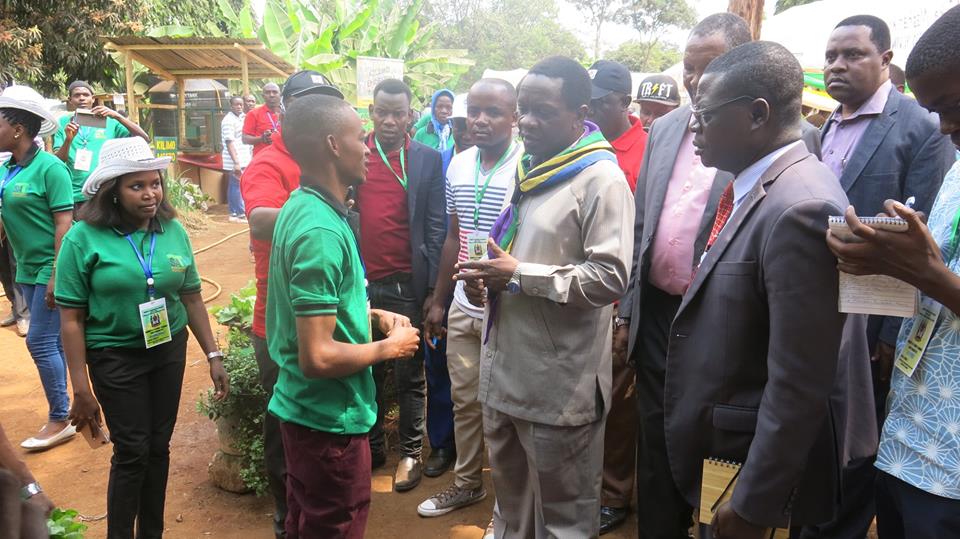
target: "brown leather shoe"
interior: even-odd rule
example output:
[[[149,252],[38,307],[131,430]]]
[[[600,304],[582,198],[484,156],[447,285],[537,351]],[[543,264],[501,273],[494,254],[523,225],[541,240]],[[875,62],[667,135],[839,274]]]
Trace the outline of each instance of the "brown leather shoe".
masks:
[[[408,491],[414,488],[420,483],[422,476],[421,464],[420,460],[412,457],[402,457],[397,466],[394,483],[394,490],[397,492],[403,492]]]

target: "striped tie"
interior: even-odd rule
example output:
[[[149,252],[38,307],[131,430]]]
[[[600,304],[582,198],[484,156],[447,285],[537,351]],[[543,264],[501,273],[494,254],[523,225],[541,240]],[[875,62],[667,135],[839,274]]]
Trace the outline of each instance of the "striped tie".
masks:
[[[733,181],[731,181],[724,190],[718,203],[717,212],[715,219],[705,250],[708,251],[715,242],[727,222],[733,211],[734,204],[733,197]]]

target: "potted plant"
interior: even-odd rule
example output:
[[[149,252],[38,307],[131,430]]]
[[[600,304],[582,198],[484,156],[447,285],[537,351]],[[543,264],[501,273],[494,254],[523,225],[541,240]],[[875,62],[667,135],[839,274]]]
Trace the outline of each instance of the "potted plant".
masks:
[[[198,412],[207,416],[216,422],[220,446],[209,467],[210,478],[216,485],[228,491],[242,493],[254,491],[260,494],[266,493],[267,483],[263,462],[263,419],[266,406],[266,394],[259,383],[259,372],[255,359],[250,335],[255,297],[255,287],[251,284],[232,295],[229,304],[211,310],[219,323],[228,327],[224,366],[230,377],[230,391],[227,397],[220,401],[214,400],[212,389],[208,389],[197,403]]]

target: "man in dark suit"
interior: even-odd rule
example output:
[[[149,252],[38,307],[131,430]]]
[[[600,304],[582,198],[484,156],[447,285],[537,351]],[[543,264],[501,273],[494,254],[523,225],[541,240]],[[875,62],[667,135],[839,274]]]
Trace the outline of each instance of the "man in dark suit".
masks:
[[[686,539],[690,520],[690,508],[678,491],[669,472],[664,436],[663,407],[664,376],[669,328],[708,238],[720,195],[733,176],[727,172],[704,166],[694,151],[692,134],[687,130],[692,111],[689,106],[683,106],[656,120],[651,130],[637,185],[634,260],[630,288],[620,304],[614,343],[615,355],[626,354],[637,368],[636,392],[640,417],[640,437],[637,454],[638,523],[641,536],[654,539]],[[695,95],[699,79],[710,62],[735,47],[751,40],[750,30],[743,19],[730,13],[718,13],[705,18],[692,30],[685,47],[683,80],[689,95]],[[802,122],[803,138],[812,154],[819,152],[819,134],[809,123]]]
[[[421,326],[424,303],[430,301],[437,275],[440,253],[445,236],[445,198],[441,156],[437,151],[411,140],[405,131],[411,116],[411,90],[401,80],[388,79],[375,86],[374,100],[369,109],[375,131],[366,139],[372,153],[366,181],[358,190],[356,202],[360,217],[360,244],[368,282],[368,295],[372,306],[405,315],[417,326]],[[399,433],[401,458],[395,474],[394,488],[398,491],[410,490],[419,484],[422,474],[421,456],[423,441],[426,392],[422,346],[413,359],[394,362],[395,385],[399,407]],[[378,419],[371,432],[370,439],[373,467],[382,466],[385,461],[385,441],[383,431],[383,366],[378,364],[374,372],[377,383]]]
[[[664,396],[666,438],[671,472],[681,493],[692,506],[700,501],[702,460],[716,458],[743,463],[730,501],[719,504],[708,531],[716,538],[761,538],[765,528],[821,523],[831,519],[837,498],[843,430],[836,428],[830,396],[834,386],[844,317],[837,309],[838,283],[835,257],[822,245],[829,215],[838,215],[847,205],[846,197],[830,171],[801,143],[802,68],[785,47],[769,41],[743,44],[710,63],[698,85],[690,128],[703,163],[734,174],[720,200],[703,256],[671,327]]]
[[[915,198],[914,208],[928,214],[945,173],[954,162],[954,150],[948,138],[939,132],[936,115],[927,112],[913,99],[902,95],[890,79],[892,53],[890,30],[884,21],[872,15],[856,15],[843,20],[835,27],[826,45],[824,75],[827,92],[841,104],[822,128],[823,162],[834,172],[852,205],[864,216],[884,212],[884,200],[904,201],[909,197]],[[804,537],[863,539],[875,514],[873,485],[876,473],[873,464],[879,436],[875,434],[857,441],[849,456],[852,460],[844,470],[843,504],[836,520],[821,528],[805,530]],[[877,421],[882,424],[893,361],[893,348],[901,323],[900,318],[871,316],[866,329],[866,342],[872,354],[873,388]]]

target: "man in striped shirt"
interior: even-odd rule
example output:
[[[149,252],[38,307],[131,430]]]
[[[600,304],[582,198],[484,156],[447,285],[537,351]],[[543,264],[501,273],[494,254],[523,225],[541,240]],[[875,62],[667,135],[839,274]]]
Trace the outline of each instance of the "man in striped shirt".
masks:
[[[513,193],[517,163],[523,153],[522,143],[513,140],[513,130],[517,120],[517,92],[510,83],[499,79],[482,79],[473,85],[467,97],[467,127],[476,146],[454,156],[447,171],[446,199],[449,224],[441,256],[439,273],[434,293],[435,299],[425,319],[425,336],[428,344],[434,336],[442,336],[445,299],[450,293],[456,263],[479,259],[486,254],[486,244],[490,229]],[[439,516],[481,500],[486,496],[481,477],[483,448],[482,406],[478,399],[479,371],[484,310],[470,304],[463,290],[463,283],[457,282],[448,318],[447,339],[447,356],[454,412],[454,428],[457,453],[454,484],[420,504],[418,514],[427,517]]]

